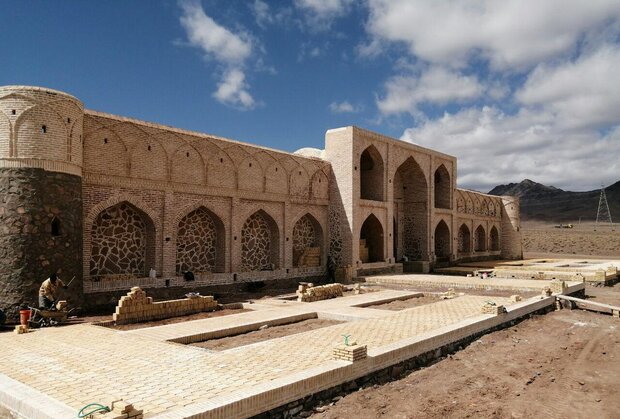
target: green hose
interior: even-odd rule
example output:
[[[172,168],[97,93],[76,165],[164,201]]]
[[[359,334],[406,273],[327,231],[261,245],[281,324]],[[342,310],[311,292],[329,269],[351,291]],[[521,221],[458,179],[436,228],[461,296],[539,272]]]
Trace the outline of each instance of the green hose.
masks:
[[[78,413],[77,417],[81,419],[89,416],[97,412],[110,412],[110,408],[105,406],[98,403],[90,403],[82,408]],[[84,412],[88,407],[92,407],[94,409],[84,413]]]

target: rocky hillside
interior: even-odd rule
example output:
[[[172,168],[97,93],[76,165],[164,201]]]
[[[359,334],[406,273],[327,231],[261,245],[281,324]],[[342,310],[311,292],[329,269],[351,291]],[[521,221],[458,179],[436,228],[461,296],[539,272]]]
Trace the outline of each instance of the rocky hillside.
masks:
[[[600,189],[584,192],[572,192],[541,184],[525,178],[521,183],[511,183],[507,185],[499,185],[492,189],[488,194],[497,195],[511,195],[520,197],[521,203],[521,214],[523,220],[536,220],[557,222],[576,223],[581,216],[582,221],[592,221],[596,219],[600,193]],[[620,222],[620,181],[605,188],[610,210],[614,223]]]

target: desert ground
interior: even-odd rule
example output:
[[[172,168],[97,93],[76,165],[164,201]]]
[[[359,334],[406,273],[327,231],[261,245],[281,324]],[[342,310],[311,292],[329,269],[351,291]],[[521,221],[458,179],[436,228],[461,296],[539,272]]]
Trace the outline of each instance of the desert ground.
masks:
[[[555,228],[558,224],[530,221],[524,221],[522,225],[523,247],[526,257],[547,257],[551,254],[558,256],[583,256],[616,257],[620,256],[620,225],[615,225],[612,229],[609,225],[596,227],[594,223],[587,223],[575,224],[573,228]]]
[[[578,310],[562,310],[527,319],[512,327],[488,334],[466,347],[426,368],[406,373],[395,381],[358,390],[343,397],[337,397],[329,404],[316,407],[311,418],[565,418],[617,418],[620,411],[620,398],[617,394],[620,374],[620,319],[609,316]],[[598,301],[620,304],[620,284],[613,287],[591,287],[587,289],[588,297]]]

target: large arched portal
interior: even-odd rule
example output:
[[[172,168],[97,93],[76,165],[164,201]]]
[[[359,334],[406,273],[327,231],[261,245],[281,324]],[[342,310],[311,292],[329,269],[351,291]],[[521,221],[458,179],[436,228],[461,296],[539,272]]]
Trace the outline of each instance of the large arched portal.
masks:
[[[273,219],[263,210],[259,210],[250,216],[245,222],[242,229],[242,251],[241,258],[242,270],[247,271],[252,271],[271,270],[279,267],[279,230],[277,225]]]
[[[362,152],[360,159],[360,198],[368,200],[383,201],[384,199],[384,166],[382,157],[376,148],[371,145]]]
[[[385,261],[384,250],[384,237],[383,228],[380,222],[374,214],[370,214],[364,222],[360,231],[360,240],[359,244],[360,250],[360,260],[364,263]]]
[[[393,184],[394,216],[396,222],[394,223],[395,251],[396,259],[401,260],[404,256],[409,260],[428,260],[428,188],[426,179],[421,168],[413,158],[409,158],[399,166],[394,175]]]
[[[450,232],[448,226],[442,219],[437,225],[435,229],[434,239],[435,241],[435,254],[438,261],[449,261],[451,240],[450,239]]]
[[[225,235],[224,224],[216,215],[204,207],[199,207],[186,215],[179,221],[177,232],[177,245],[176,270],[177,274],[187,271],[191,271],[195,273],[212,272],[223,272],[225,265],[224,253],[225,245]]]
[[[154,253],[155,231],[153,222],[144,212],[128,202],[122,202],[102,211],[93,222],[91,229],[91,244],[90,277],[97,278],[108,275],[112,276],[121,275],[145,276],[149,268],[154,267],[155,257]]]
[[[295,223],[293,230],[293,267],[306,266],[321,266],[321,258],[323,251],[323,236],[322,229],[319,222],[310,214],[306,214]]]

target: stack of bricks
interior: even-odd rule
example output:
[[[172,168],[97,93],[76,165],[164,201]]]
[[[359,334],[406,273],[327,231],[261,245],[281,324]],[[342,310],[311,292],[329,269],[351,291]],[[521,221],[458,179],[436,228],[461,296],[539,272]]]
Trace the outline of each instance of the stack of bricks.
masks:
[[[321,286],[313,287],[309,284],[300,284],[296,293],[299,301],[302,302],[311,302],[334,298],[343,296],[344,286],[339,283],[334,283]]]
[[[299,260],[299,266],[314,267],[320,266],[320,261],[321,251],[320,247],[308,247],[304,249],[304,250]]]
[[[332,358],[336,360],[342,360],[350,362],[358,361],[367,357],[367,346],[363,345],[353,344],[349,345],[344,344],[334,347],[332,353]]]
[[[511,302],[518,302],[522,301],[522,297],[519,295],[511,295],[510,298]]]
[[[365,263],[369,261],[369,250],[367,246],[366,245],[366,240],[364,239],[360,239],[359,242],[359,259],[363,262],[361,263]]]
[[[153,302],[152,297],[147,297],[145,292],[138,287],[133,287],[129,293],[121,298],[114,314],[113,319],[116,324],[124,324],[163,319],[167,318],[187,315],[207,311],[212,311],[216,309],[218,304],[211,296],[199,296],[183,299],[173,300],[158,302]]]
[[[29,329],[27,325],[16,325],[14,331],[17,334],[21,334],[28,333],[29,331]]]
[[[507,312],[506,308],[502,305],[498,305],[492,302],[486,302],[482,307],[481,312],[484,314],[488,314],[499,315]]]
[[[131,404],[121,400],[119,401],[112,401],[110,408],[110,412],[104,413],[100,415],[94,417],[94,419],[144,419],[143,410],[138,410]]]
[[[551,289],[552,293],[559,294],[560,294],[564,293],[567,287],[565,281],[555,279],[551,281]]]

